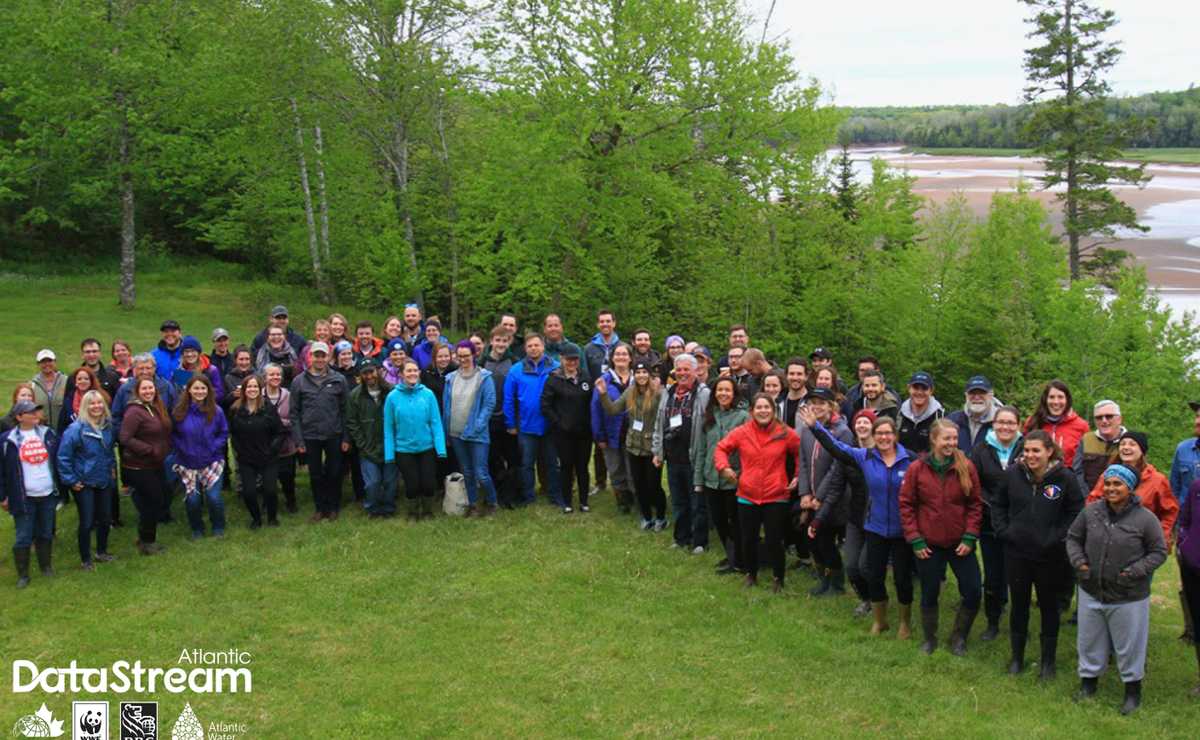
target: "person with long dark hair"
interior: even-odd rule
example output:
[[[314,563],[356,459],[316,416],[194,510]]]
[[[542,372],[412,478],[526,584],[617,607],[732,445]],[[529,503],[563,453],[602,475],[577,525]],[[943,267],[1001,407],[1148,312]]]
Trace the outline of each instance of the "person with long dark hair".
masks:
[[[79,417],[68,426],[60,442],[57,455],[58,471],[62,485],[72,489],[78,511],[78,545],[83,570],[94,571],[94,561],[107,562],[115,558],[108,552],[111,506],[109,498],[115,494],[116,468],[115,446],[117,434],[112,425],[106,392],[99,389],[85,391],[81,400]],[[94,529],[96,534],[96,551],[94,559],[91,550],[91,534]]]
[[[265,369],[262,377],[264,382],[263,391],[264,400],[274,408],[281,421],[286,435],[278,452],[278,481],[284,497],[285,510],[289,513],[296,513],[298,509],[295,492],[295,483],[297,463],[296,447],[292,433],[292,422],[290,414],[290,392],[283,384],[283,369],[270,363]]]
[[[251,517],[250,529],[259,529],[263,524],[262,513],[265,506],[268,526],[278,526],[277,511],[278,507],[277,488],[279,452],[288,434],[275,406],[264,398],[264,382],[259,376],[251,375],[242,380],[240,396],[231,404],[228,425],[242,486],[241,495]],[[259,505],[260,495],[263,505]]]
[[[140,377],[129,382],[133,387],[133,398],[125,408],[119,435],[121,454],[121,479],[130,486],[134,505],[139,514],[137,548],[142,555],[155,555],[166,549],[155,540],[157,527],[166,507],[166,485],[164,463],[171,449],[172,420],[159,393],[158,382],[152,375]]]
[[[213,387],[206,374],[195,374],[186,383],[173,415],[172,442],[176,457],[173,469],[179,476],[185,490],[185,504],[193,539],[200,539],[205,535],[202,511],[207,504],[213,535],[219,538],[224,536],[225,524],[224,504],[221,494],[225,452],[229,432],[225,413],[219,408]]]
[[[896,441],[898,430],[894,420],[886,416],[877,418],[872,427],[875,448],[855,447],[832,437],[813,412],[801,407],[800,413],[802,421],[813,430],[819,442],[845,464],[854,464],[862,471],[868,491],[867,513],[864,522],[866,536],[868,589],[874,618],[870,634],[878,635],[889,629],[887,618],[888,597],[885,578],[890,561],[899,605],[898,639],[911,638],[911,613],[913,569],[913,550],[904,540],[899,511],[899,491],[906,472],[913,459],[906,449]]]
[[[909,466],[900,491],[899,507],[905,539],[913,549],[922,587],[921,610],[923,634],[922,651],[930,655],[936,648],[939,616],[938,599],[947,566],[954,572],[961,600],[949,644],[952,653],[961,657],[966,651],[966,643],[982,597],[979,567],[975,554],[982,521],[981,485],[975,467],[958,448],[958,426],[949,420],[937,419],[930,429],[930,451]]]
[[[433,516],[431,503],[437,484],[437,459],[446,457],[446,438],[438,404],[433,392],[420,383],[421,370],[416,361],[410,358],[404,361],[402,383],[394,387],[387,397],[384,407],[384,462],[396,464],[403,480],[408,504],[408,520],[417,520]]]
[[[1035,588],[1041,617],[1041,645],[1040,678],[1048,681],[1056,677],[1056,658],[1062,594],[1070,589],[1071,573],[1065,547],[1066,532],[1084,506],[1084,495],[1073,472],[1062,464],[1062,451],[1048,432],[1036,428],[1025,436],[1021,463],[1007,468],[1007,483],[992,502],[992,519],[997,538],[1005,543],[1006,569],[1012,603],[1010,622],[1011,657],[1008,669],[1010,674],[1019,674],[1024,670],[1030,608]]]
[[[716,567],[719,574],[745,572],[745,560],[738,520],[737,486],[717,471],[714,455],[718,443],[750,418],[748,412],[738,406],[737,383],[731,377],[720,377],[715,383],[704,413],[699,435],[694,439],[691,456],[695,463],[694,477],[695,491],[707,497],[710,514],[726,556]],[[740,473],[737,458],[731,454],[730,464]]]
[[[981,641],[990,641],[998,638],[1000,621],[1008,601],[1008,584],[1004,566],[1005,559],[1003,543],[997,538],[992,521],[992,503],[1007,484],[1007,469],[1021,460],[1023,448],[1019,411],[1013,406],[1002,406],[994,411],[991,424],[984,437],[973,449],[970,456],[980,478],[983,507],[983,515],[980,536],[980,546],[983,564],[984,609],[987,625],[980,637]]]
[[[1069,388],[1063,381],[1056,379],[1050,381],[1043,390],[1037,408],[1023,426],[1026,433],[1039,429],[1047,433],[1061,450],[1063,464],[1070,467],[1075,458],[1076,450],[1082,437],[1090,430],[1088,423],[1073,410],[1073,397]]]
[[[609,415],[626,413],[628,417],[625,446],[630,473],[641,516],[640,526],[643,531],[662,531],[666,526],[666,501],[660,472],[653,462],[653,438],[658,420],[658,411],[662,398],[652,364],[640,359],[633,364],[633,380],[617,400],[609,398],[607,382],[603,377],[596,382],[597,393],[604,412]]]
[[[632,382],[632,348],[626,343],[617,341],[612,348],[603,371],[595,375],[597,382],[591,403],[591,422],[593,439],[601,455],[595,460],[603,460],[603,467],[611,484],[619,512],[628,513],[633,505],[634,494],[624,447],[623,433],[627,423],[627,414],[623,413],[612,416],[605,414],[601,405],[598,380],[606,380],[609,399],[614,401],[620,398]],[[598,346],[594,337],[593,343],[588,346],[587,352],[595,355]]]

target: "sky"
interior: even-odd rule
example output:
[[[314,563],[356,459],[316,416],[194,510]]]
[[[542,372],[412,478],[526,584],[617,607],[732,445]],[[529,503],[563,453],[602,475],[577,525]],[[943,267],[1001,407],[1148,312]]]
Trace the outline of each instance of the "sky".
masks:
[[[788,41],[800,73],[817,78],[839,106],[1019,103],[1024,82],[1023,49],[1034,44],[1027,38],[1029,7],[1014,0],[777,0],[767,37]],[[1108,78],[1117,95],[1133,95],[1152,91],[1186,89],[1190,83],[1200,83],[1200,0],[1090,0],[1093,4],[1116,11],[1118,22],[1109,35],[1121,43],[1125,54]],[[770,0],[746,0],[747,7],[761,21],[771,4]]]

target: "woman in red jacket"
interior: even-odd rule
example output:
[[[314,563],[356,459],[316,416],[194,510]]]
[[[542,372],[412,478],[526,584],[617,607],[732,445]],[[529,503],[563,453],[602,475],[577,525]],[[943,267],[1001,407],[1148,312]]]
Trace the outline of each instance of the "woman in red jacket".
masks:
[[[717,444],[714,454],[715,468],[719,474],[737,485],[738,517],[742,541],[749,544],[745,549],[746,587],[757,585],[758,558],[757,549],[751,544],[758,541],[760,529],[765,529],[766,543],[774,574],[773,590],[776,594],[783,589],[785,570],[785,555],[784,542],[789,513],[789,492],[797,482],[788,483],[785,466],[787,458],[797,458],[801,440],[793,430],[776,419],[774,402],[765,392],[754,395],[751,411],[751,419],[732,431]],[[734,451],[738,454],[741,471],[740,475],[731,467],[729,458]]]
[[[945,418],[933,423],[930,435],[931,451],[908,467],[899,495],[899,509],[905,540],[912,546],[922,587],[921,606],[924,640],[920,650],[930,655],[936,647],[938,623],[938,597],[947,564],[955,574],[961,601],[949,645],[952,654],[965,655],[967,637],[979,607],[982,595],[981,576],[974,550],[981,530],[983,509],[979,476],[974,466],[958,448],[958,426]]]
[[[1081,439],[1090,429],[1089,424],[1073,410],[1073,397],[1068,387],[1063,381],[1055,379],[1049,382],[1043,391],[1037,409],[1026,422],[1023,431],[1027,434],[1036,429],[1040,429],[1048,434],[1063,451],[1063,464],[1070,467],[1075,459],[1076,450]]]
[[[1172,492],[1168,479],[1145,458],[1148,448],[1148,437],[1145,433],[1130,430],[1124,432],[1118,440],[1117,461],[1138,474],[1138,484],[1133,493],[1138,498],[1140,505],[1148,510],[1158,518],[1162,527],[1168,552],[1172,550],[1175,525],[1181,507]],[[1102,476],[1088,496],[1086,503],[1091,504],[1104,498],[1103,487],[1104,481]]]

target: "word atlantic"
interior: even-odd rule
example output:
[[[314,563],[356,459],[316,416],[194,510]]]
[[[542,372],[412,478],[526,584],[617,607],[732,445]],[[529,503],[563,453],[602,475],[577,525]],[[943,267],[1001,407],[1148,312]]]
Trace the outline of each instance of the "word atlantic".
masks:
[[[204,667],[144,667],[140,660],[132,663],[120,659],[107,668],[80,667],[73,659],[69,666],[41,669],[31,660],[17,660],[13,661],[12,684],[14,693],[27,693],[39,690],[48,693],[117,693],[153,694],[163,691],[170,693],[250,693],[252,689],[252,675],[249,667],[222,667],[250,663],[249,653],[230,650],[218,652],[195,650],[184,650],[178,663]]]

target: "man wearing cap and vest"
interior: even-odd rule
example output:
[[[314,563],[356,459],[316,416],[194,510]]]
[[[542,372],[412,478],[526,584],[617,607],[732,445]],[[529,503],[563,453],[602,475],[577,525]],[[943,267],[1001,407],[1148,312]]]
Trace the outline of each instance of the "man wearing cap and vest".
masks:
[[[277,305],[272,308],[267,326],[257,334],[251,345],[252,355],[257,357],[259,350],[266,342],[269,329],[273,327],[278,327],[284,330],[286,340],[299,356],[307,342],[305,338],[291,329],[289,325],[290,320],[288,310],[284,305]]]
[[[898,441],[910,452],[922,453],[930,451],[930,431],[933,424],[945,414],[944,408],[932,394],[934,386],[932,376],[923,370],[913,373],[908,382],[909,397],[900,405]]]
[[[229,348],[230,334],[226,329],[218,327],[212,331],[212,350],[208,357],[209,363],[216,368],[222,380],[235,369],[235,360]]]
[[[44,423],[51,426],[57,423],[63,405],[68,378],[56,368],[56,354],[48,348],[44,348],[36,354],[36,361],[38,365],[39,371],[31,380],[35,403],[42,407]]]

